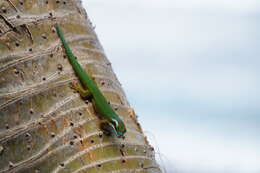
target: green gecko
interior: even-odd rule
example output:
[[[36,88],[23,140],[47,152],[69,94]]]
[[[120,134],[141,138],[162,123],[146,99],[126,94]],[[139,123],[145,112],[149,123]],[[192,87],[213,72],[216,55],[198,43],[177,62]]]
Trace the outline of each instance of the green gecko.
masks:
[[[59,25],[55,23],[55,28],[64,48],[69,61],[72,66],[77,77],[79,78],[81,86],[80,87],[79,83],[75,83],[71,86],[79,92],[82,98],[87,99],[91,99],[94,106],[94,110],[105,118],[101,121],[101,126],[104,130],[108,130],[104,127],[106,127],[108,123],[114,130],[118,138],[119,137],[123,137],[126,132],[126,128],[124,123],[118,115],[117,115],[100,90],[97,86],[97,85],[92,79],[84,70],[77,60],[65,39],[62,31]]]

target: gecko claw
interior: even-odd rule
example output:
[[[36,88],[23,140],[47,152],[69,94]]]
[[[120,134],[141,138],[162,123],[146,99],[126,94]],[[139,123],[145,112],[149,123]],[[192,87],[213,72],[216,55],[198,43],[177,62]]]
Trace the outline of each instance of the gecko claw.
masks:
[[[77,85],[78,85],[76,81],[72,82],[69,84],[70,89],[71,88],[72,89],[74,93],[78,93]]]
[[[74,81],[70,83],[70,88],[76,90],[77,90],[79,84],[77,83],[79,82]]]

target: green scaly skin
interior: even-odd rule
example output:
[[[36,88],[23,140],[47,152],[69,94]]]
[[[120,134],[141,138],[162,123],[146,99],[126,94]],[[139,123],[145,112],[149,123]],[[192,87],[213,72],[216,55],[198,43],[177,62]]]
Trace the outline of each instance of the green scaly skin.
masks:
[[[80,82],[83,87],[84,90],[90,94],[89,96],[91,96],[95,111],[104,117],[106,121],[106,123],[110,124],[114,129],[117,136],[119,137],[123,137],[123,136],[126,132],[126,128],[124,123],[112,108],[96,84],[80,65],[76,58],[73,54],[72,51],[69,46],[65,39],[62,31],[59,25],[57,23],[55,26],[58,35],[62,43],[69,61],[73,68],[77,77],[79,78]]]

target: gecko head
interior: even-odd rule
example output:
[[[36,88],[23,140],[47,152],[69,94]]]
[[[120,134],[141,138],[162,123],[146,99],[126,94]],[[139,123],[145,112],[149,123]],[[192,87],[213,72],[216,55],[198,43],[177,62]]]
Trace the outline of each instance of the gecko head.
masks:
[[[113,122],[111,122],[116,132],[117,137],[123,137],[126,132],[126,128],[124,123],[121,119],[117,118],[119,119],[114,119],[110,120]]]

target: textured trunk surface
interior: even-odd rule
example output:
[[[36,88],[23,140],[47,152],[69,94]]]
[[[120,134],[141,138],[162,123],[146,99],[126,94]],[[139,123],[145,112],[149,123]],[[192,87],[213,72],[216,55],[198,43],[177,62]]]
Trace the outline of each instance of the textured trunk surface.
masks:
[[[130,107],[120,84],[111,68],[111,64],[106,57],[86,13],[79,0],[0,0],[0,173],[11,172],[36,173],[85,173],[99,173],[108,172],[112,173],[161,172],[154,158],[153,148],[148,143],[137,120],[134,112]],[[70,82],[77,79],[65,55],[60,41],[53,27],[55,23],[60,23],[66,38],[79,61],[87,71],[92,74],[99,87],[126,124],[128,132],[125,139],[119,139],[114,136],[106,136],[100,129],[99,125],[100,121],[93,109],[92,104],[84,102],[69,86]]]

